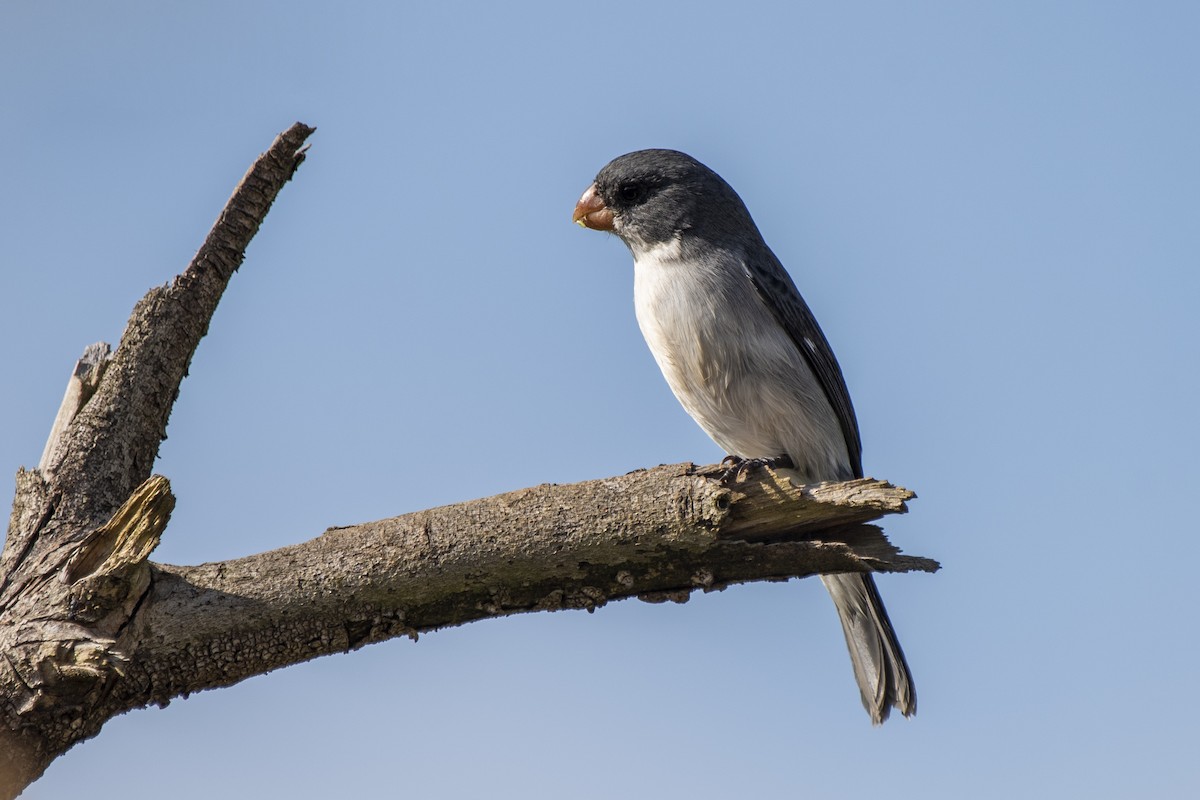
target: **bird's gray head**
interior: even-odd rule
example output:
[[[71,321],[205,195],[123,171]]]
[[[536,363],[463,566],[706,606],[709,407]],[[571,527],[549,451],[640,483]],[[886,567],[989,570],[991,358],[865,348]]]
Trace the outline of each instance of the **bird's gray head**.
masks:
[[[578,202],[572,219],[583,227],[614,232],[636,252],[677,239],[696,238],[726,243],[758,237],[758,232],[744,204],[734,190],[717,174],[695,159],[681,152],[663,149],[646,149],[620,156],[604,167]]]

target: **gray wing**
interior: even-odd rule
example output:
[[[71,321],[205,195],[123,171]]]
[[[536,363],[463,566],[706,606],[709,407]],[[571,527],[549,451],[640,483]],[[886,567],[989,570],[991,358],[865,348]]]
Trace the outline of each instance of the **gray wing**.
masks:
[[[862,477],[861,442],[855,414],[844,378],[833,351],[809,308],[790,277],[777,258],[766,245],[762,244],[748,252],[743,266],[759,296],[805,357],[837,416],[844,436],[855,477]]]

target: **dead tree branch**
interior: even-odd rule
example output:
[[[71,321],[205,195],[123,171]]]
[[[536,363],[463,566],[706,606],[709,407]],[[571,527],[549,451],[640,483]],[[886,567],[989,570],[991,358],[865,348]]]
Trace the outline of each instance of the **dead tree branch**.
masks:
[[[114,715],[330,653],[474,620],[530,611],[597,607],[621,597],[684,601],[693,590],[711,591],[745,581],[778,580],[824,572],[935,570],[935,561],[901,555],[869,521],[904,510],[912,492],[870,479],[798,488],[769,470],[756,470],[737,482],[725,481],[720,468],[675,465],[572,485],[548,485],[327,532],[308,542],[245,558],[193,567],[160,566],[147,560],[167,526],[175,502],[165,478],[150,475],[180,383],[228,282],[276,196],[304,159],[303,144],[314,129],[298,123],[277,138],[243,178],[192,263],[171,285],[153,289],[137,304],[115,354],[103,343],[89,347],[74,372],[38,469],[20,470],[0,574],[0,799],[14,797],[70,746],[94,735]]]

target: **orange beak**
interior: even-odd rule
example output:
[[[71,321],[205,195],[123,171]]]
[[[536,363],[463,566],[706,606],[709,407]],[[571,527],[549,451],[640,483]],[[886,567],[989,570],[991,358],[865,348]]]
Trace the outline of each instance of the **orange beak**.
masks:
[[[576,205],[572,218],[575,223],[594,230],[613,231],[613,213],[606,205],[597,192],[594,182],[584,193]]]

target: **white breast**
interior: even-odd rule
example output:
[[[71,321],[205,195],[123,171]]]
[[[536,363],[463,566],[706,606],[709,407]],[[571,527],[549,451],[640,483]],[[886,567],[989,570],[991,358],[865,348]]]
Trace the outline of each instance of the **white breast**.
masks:
[[[748,458],[769,458],[787,454],[808,480],[840,478],[850,470],[843,435],[834,413],[802,354],[760,299],[743,269],[741,254],[717,251],[708,260],[687,259],[678,240],[635,253],[635,310],[641,331],[668,384],[687,412],[728,453]]]

